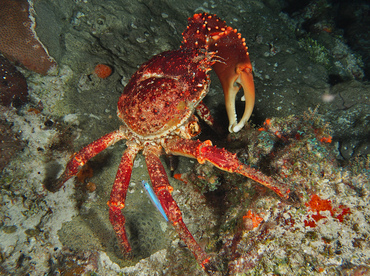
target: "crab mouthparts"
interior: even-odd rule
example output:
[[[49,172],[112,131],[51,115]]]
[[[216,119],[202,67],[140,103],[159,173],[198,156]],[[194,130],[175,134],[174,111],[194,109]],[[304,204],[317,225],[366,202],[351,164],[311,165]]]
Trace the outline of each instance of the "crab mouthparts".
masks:
[[[247,67],[242,69],[238,68],[236,73],[237,73],[234,80],[229,81],[227,86],[223,85],[224,94],[225,98],[225,104],[228,117],[229,121],[229,125],[228,129],[230,133],[235,133],[241,130],[250,117],[252,113],[254,107],[255,99],[255,89],[253,79],[252,69]],[[238,123],[237,116],[235,106],[236,96],[240,88],[242,86],[244,93],[245,107],[243,116]]]

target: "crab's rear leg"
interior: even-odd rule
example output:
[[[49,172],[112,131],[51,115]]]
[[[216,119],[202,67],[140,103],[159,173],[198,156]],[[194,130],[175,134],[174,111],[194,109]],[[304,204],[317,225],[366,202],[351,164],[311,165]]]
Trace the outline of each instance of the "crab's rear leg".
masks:
[[[145,148],[144,154],[148,170],[155,194],[156,194],[169,220],[173,225],[176,231],[187,246],[191,250],[197,261],[206,271],[210,269],[209,257],[197,243],[183,221],[181,211],[171,195],[173,188],[170,186],[166,172],[159,158],[162,150],[158,147]]]
[[[245,176],[263,185],[272,190],[282,198],[291,201],[298,199],[293,199],[289,189],[283,184],[257,170],[254,169],[246,165],[239,161],[235,154],[233,154],[224,149],[218,148],[212,145],[211,141],[208,140],[204,142],[179,138],[176,139],[169,139],[165,140],[165,144],[163,146],[165,149],[167,154],[179,155],[196,158],[199,163],[204,163],[205,161],[209,161],[215,166],[225,171],[237,173]]]
[[[127,238],[125,227],[125,218],[121,211],[124,207],[125,200],[131,176],[133,164],[139,148],[134,145],[128,146],[123,155],[119,166],[108,203],[109,209],[109,218],[118,239],[120,243],[123,253],[126,254],[130,253],[131,249],[130,245]]]
[[[58,178],[56,182],[49,185],[45,185],[48,190],[52,192],[55,192],[61,188],[66,181],[77,174],[84,164],[93,157],[108,147],[112,145],[118,141],[126,138],[126,136],[120,129],[115,131],[107,134],[103,136],[97,140],[86,146],[78,152],[74,154],[72,158],[66,166],[66,168],[62,175]]]

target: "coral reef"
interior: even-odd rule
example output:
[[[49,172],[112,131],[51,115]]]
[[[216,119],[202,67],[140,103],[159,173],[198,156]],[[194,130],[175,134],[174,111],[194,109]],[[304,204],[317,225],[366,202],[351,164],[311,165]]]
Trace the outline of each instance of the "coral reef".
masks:
[[[336,155],[332,142],[330,127],[314,109],[301,116],[292,116],[282,119],[268,119],[259,131],[251,130],[234,139],[238,143],[248,140],[249,145],[246,149],[240,148],[236,150],[240,156],[245,156],[245,161],[262,168],[289,185],[290,189],[299,194],[302,205],[295,207],[280,203],[275,197],[258,187],[251,188],[251,184],[237,177],[229,177],[223,186],[232,184],[229,188],[237,187],[241,191],[240,196],[232,192],[227,196],[227,202],[233,202],[226,211],[221,229],[223,229],[221,236],[223,246],[220,252],[228,261],[228,274],[233,275],[243,275],[246,271],[252,275],[282,274],[287,275],[314,275],[322,273],[333,275],[344,269],[352,272],[369,266],[370,255],[367,249],[368,244],[367,237],[370,230],[370,225],[367,219],[370,214],[367,205],[370,196],[369,167],[354,176],[348,168],[341,168],[335,157]],[[242,220],[251,215],[250,210],[262,217],[264,221],[256,228],[247,227]]]
[[[216,208],[222,215],[218,218],[219,236],[214,243],[221,245],[218,249],[218,257],[224,260],[225,265],[224,272],[228,275],[298,275],[314,275],[322,273],[335,276],[340,270],[350,274],[359,271],[368,271],[370,255],[367,250],[370,225],[367,219],[370,213],[366,206],[370,196],[370,169],[368,160],[360,160],[348,168],[342,168],[336,159],[337,153],[331,137],[332,129],[314,109],[307,111],[304,115],[267,119],[261,128],[245,130],[238,134],[230,135],[228,144],[244,162],[261,169],[268,174],[272,174],[300,196],[294,206],[284,203],[267,189],[239,176],[222,172],[207,165],[195,165],[191,171],[181,175],[181,179],[199,186],[205,185],[205,180],[216,179],[221,185],[214,191],[208,188],[200,189],[209,202],[215,201],[220,202],[217,198],[221,193],[223,203]]]
[[[208,164],[200,165],[181,157],[176,172],[190,178],[187,185],[170,177],[174,197],[182,211],[185,222],[200,245],[219,261],[221,270],[232,275],[364,275],[370,274],[369,239],[369,180],[370,166],[369,143],[370,85],[362,80],[361,57],[351,51],[360,46],[364,53],[368,48],[368,5],[348,3],[341,9],[346,15],[337,18],[334,25],[332,18],[337,8],[320,0],[302,9],[307,2],[290,1],[289,5],[300,5],[290,12],[281,6],[288,1],[236,1],[226,7],[224,1],[199,2],[194,0],[183,2],[165,2],[160,6],[150,2],[93,1],[33,1],[37,15],[37,33],[61,66],[55,76],[34,74],[25,70],[31,102],[17,109],[1,110],[12,147],[15,133],[23,148],[8,155],[0,176],[0,275],[38,275],[68,273],[94,275],[204,275],[189,251],[152,205],[139,183],[148,179],[143,156],[138,156],[129,190],[126,209],[132,233],[130,237],[136,254],[131,261],[121,256],[108,217],[107,202],[124,146],[119,145],[91,163],[93,177],[88,172],[81,181],[95,183],[95,191],[90,191],[82,184],[72,180],[57,194],[48,193],[43,186],[45,178],[55,179],[73,151],[117,127],[116,104],[123,87],[138,65],[161,51],[178,48],[186,20],[195,10],[215,13],[237,28],[246,39],[254,69],[256,89],[256,104],[251,124],[261,125],[260,129],[248,127],[238,136],[220,137],[203,126],[200,139],[211,139],[214,143],[238,154],[239,159],[281,180],[299,195],[300,203],[296,206],[287,205],[263,187],[245,178],[223,173]],[[313,61],[299,45],[299,38],[310,37],[327,49],[332,66],[324,66]],[[209,97],[204,100],[222,128],[226,129],[223,96],[217,83],[213,82]],[[92,73],[94,66],[102,62],[112,65],[115,73],[103,81]],[[339,21],[356,25],[344,33],[340,31]],[[368,52],[362,56],[365,72],[369,69]],[[306,112],[317,105],[321,104],[317,112]],[[1,10],[10,2],[20,2],[3,0]],[[1,21],[0,31],[7,22]],[[48,34],[49,40],[45,40],[43,33]]]
[[[31,3],[26,0],[2,0],[0,8],[0,52],[10,60],[22,65],[26,68],[41,74],[45,75],[56,66],[55,60],[51,57],[49,55],[46,49],[38,38],[35,32],[35,24],[33,8]]]
[[[11,106],[18,107],[28,101],[28,88],[26,80],[24,76],[17,70],[15,66],[10,63],[4,56],[0,56],[0,104],[6,106]]]

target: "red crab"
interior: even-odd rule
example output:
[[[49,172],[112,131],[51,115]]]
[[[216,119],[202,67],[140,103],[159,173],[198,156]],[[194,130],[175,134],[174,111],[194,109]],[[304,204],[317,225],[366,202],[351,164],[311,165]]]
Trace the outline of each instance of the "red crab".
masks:
[[[167,216],[182,239],[194,255],[198,263],[208,272],[215,270],[210,258],[194,239],[183,221],[180,209],[171,196],[172,188],[169,183],[165,170],[158,156],[164,154],[179,155],[194,158],[200,163],[209,162],[223,170],[244,175],[270,188],[282,198],[289,199],[289,190],[275,180],[240,162],[236,155],[212,145],[211,141],[189,140],[200,132],[198,121],[194,115],[194,111],[211,126],[213,121],[208,109],[202,102],[209,89],[210,81],[208,71],[214,69],[222,84],[230,124],[229,132],[238,132],[249,118],[254,104],[254,87],[251,64],[244,40],[236,30],[229,27],[215,15],[195,14],[189,21],[189,25],[183,34],[183,42],[179,50],[163,52],[142,65],[132,77],[119,99],[117,115],[124,122],[119,129],[103,136],[74,154],[72,160],[68,163],[64,172],[50,190],[56,191],[69,179],[76,174],[87,161],[108,147],[125,138],[127,147],[123,154],[113,186],[109,202],[109,217],[124,252],[130,252],[131,248],[126,236],[125,219],[121,211],[125,205],[125,199],[130,180],[134,159],[140,150],[144,154],[153,189]],[[235,112],[235,96],[242,85],[246,102],[244,114],[241,120],[237,122]]]

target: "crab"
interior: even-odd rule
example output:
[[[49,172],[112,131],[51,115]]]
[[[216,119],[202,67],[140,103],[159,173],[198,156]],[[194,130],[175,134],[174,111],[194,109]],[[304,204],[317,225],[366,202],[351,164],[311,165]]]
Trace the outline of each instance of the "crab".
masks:
[[[144,156],[153,189],[161,204],[169,220],[181,238],[193,254],[196,260],[206,272],[216,271],[214,263],[206,252],[201,248],[187,228],[183,220],[181,212],[177,204],[171,196],[172,188],[159,157],[163,154],[183,156],[194,158],[200,163],[209,162],[222,170],[243,175],[271,189],[283,199],[288,200],[292,196],[286,186],[239,161],[236,155],[224,149],[215,147],[209,140],[203,142],[192,139],[200,133],[200,127],[195,113],[211,126],[215,124],[209,110],[202,101],[208,92],[210,83],[209,71],[213,69],[222,83],[229,122],[229,132],[237,132],[242,128],[251,115],[254,104],[254,84],[251,64],[245,41],[236,30],[228,26],[216,16],[203,13],[189,18],[189,23],[183,34],[183,41],[180,49],[164,52],[155,56],[141,66],[131,78],[119,99],[117,115],[123,121],[119,129],[105,135],[75,153],[67,165],[65,170],[49,190],[55,192],[69,179],[77,174],[87,161],[108,147],[124,139],[127,146],[123,154],[108,202],[109,210],[109,218],[123,252],[127,254],[131,251],[125,228],[125,218],[122,213],[136,155],[141,151]],[[244,113],[240,121],[236,121],[235,102],[236,95],[242,86],[246,103]]]

